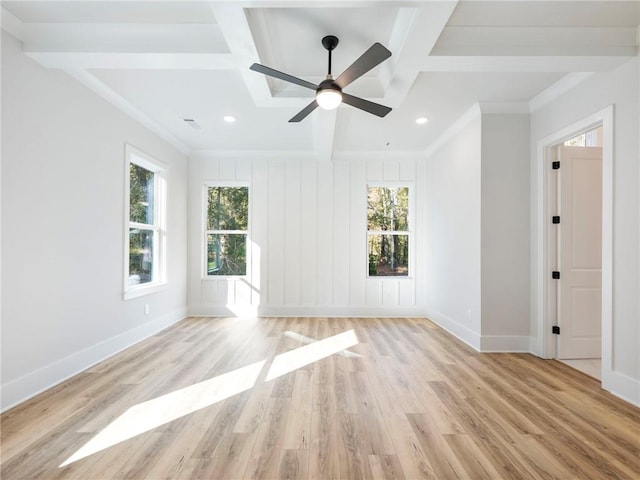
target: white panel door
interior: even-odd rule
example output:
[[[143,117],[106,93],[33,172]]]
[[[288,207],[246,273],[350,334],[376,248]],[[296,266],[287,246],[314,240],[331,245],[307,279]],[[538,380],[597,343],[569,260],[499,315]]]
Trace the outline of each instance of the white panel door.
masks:
[[[601,309],[602,203],[602,149],[598,147],[574,147],[562,146],[559,150],[559,158],[561,165],[559,172],[559,212],[561,219],[559,231],[559,261],[560,273],[558,297],[558,323],[560,327],[560,334],[558,338],[558,359],[601,358]]]

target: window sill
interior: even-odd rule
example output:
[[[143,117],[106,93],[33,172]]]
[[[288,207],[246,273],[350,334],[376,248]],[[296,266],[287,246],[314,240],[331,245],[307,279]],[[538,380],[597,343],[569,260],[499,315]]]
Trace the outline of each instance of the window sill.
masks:
[[[164,283],[155,283],[146,285],[134,286],[130,287],[123,292],[123,299],[127,300],[158,292],[164,290],[169,286],[165,281]]]
[[[367,280],[377,279],[378,280],[413,280],[415,279],[411,276],[403,276],[397,275],[399,276],[366,276]]]

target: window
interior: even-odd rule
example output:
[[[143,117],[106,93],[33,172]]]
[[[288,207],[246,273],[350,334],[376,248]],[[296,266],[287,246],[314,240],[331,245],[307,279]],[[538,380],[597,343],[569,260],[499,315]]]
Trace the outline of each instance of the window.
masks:
[[[245,186],[208,186],[206,192],[206,201],[207,205],[205,243],[206,247],[205,256],[205,276],[233,276],[246,275],[247,265],[248,206],[249,196],[249,188]]]
[[[126,182],[127,232],[125,242],[126,259],[125,264],[125,298],[131,298],[152,292],[154,287],[165,283],[165,218],[166,214],[165,195],[165,167],[156,160],[131,146],[126,146]]]
[[[588,131],[582,134],[568,140],[564,142],[564,146],[591,147],[602,147],[602,127],[598,127],[598,128]]]
[[[372,277],[395,276],[409,276],[409,243],[410,238],[409,223],[409,186],[368,186],[367,216],[368,232],[368,275]]]

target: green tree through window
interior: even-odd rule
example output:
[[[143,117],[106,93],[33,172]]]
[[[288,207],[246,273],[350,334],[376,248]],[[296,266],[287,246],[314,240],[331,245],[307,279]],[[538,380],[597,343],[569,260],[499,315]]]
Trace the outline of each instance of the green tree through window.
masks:
[[[409,187],[370,186],[368,190],[367,215],[368,241],[368,276],[408,276],[409,256]]]
[[[128,212],[125,251],[128,257],[125,270],[125,298],[133,298],[149,291],[149,287],[159,285],[165,282],[165,238],[166,204],[165,200],[166,182],[166,167],[155,159],[127,144],[126,149],[126,165],[128,176],[126,182],[128,201]]]
[[[206,251],[206,275],[210,276],[223,275],[246,275],[246,259],[248,224],[248,187],[210,186],[207,190],[207,210]]]

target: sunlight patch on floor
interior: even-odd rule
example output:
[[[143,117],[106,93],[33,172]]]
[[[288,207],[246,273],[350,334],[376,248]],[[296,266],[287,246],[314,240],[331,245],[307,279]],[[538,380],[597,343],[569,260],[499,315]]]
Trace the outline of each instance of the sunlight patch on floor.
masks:
[[[285,331],[284,335],[295,340],[299,341],[303,343],[310,344],[318,340],[292,331]],[[362,357],[362,355],[352,352],[348,350],[342,350],[344,351],[335,352],[339,355],[345,357],[358,358]]]
[[[329,337],[278,355],[273,360],[265,381],[269,381],[278,377],[352,347],[360,343],[353,329],[345,332]]]
[[[141,434],[189,414],[210,406],[254,387],[267,360],[263,360],[150,400],[133,406],[107,426],[75,453],[58,467],[61,468]],[[360,343],[353,329],[318,341],[288,330],[284,335],[308,344],[275,356],[272,362],[265,381],[269,381],[335,354],[339,354],[348,357],[361,357],[361,355],[346,350]]]
[[[81,459],[189,414],[207,407],[252,388],[255,384],[265,364],[264,360],[227,373],[133,406],[111,423],[60,466],[61,468]]]

